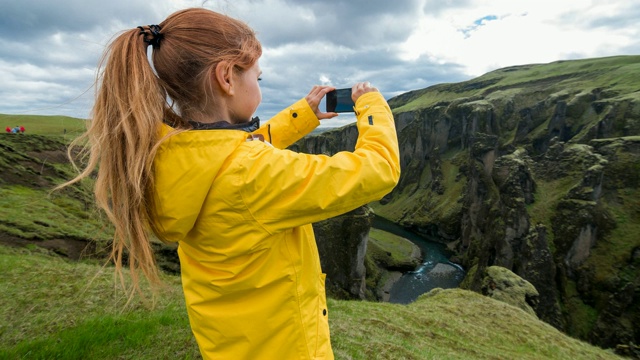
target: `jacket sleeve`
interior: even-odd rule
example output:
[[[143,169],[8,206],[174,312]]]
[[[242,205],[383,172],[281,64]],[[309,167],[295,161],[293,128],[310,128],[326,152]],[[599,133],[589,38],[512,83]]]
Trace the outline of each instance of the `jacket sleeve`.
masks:
[[[319,125],[319,120],[305,99],[303,98],[274,116],[253,133],[263,135],[265,140],[272,144],[275,148],[283,149],[291,145],[309,133]]]
[[[356,105],[357,124],[359,135],[355,150],[351,152],[340,152],[332,156],[303,154],[261,145],[252,146],[245,157],[238,160],[239,172],[237,188],[251,216],[269,232],[274,233],[290,228],[326,219],[349,211],[372,201],[378,200],[391,191],[398,181],[400,172],[398,143],[392,114],[388,105],[379,92],[362,94]],[[251,146],[250,142],[244,146]]]

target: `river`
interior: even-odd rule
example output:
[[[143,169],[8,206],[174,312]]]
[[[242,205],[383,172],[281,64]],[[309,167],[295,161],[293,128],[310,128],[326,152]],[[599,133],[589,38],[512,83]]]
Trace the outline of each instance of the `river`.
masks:
[[[388,220],[375,216],[372,227],[406,238],[411,241],[421,249],[423,257],[423,262],[413,271],[405,273],[391,288],[389,302],[394,303],[407,304],[413,302],[421,295],[435,288],[457,288],[465,275],[465,271],[460,265],[450,262],[447,253],[445,245],[416,234]]]

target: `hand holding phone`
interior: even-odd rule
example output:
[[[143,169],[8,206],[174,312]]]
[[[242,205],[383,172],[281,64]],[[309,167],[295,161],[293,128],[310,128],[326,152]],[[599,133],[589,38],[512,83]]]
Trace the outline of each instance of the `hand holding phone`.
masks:
[[[335,112],[339,113],[350,112],[354,112],[354,108],[355,104],[352,98],[352,88],[346,88],[344,89],[338,89],[328,92],[326,96],[326,112]]]
[[[339,114],[332,112],[324,112],[320,111],[319,106],[321,102],[325,97],[328,92],[335,90],[335,88],[331,86],[323,85],[317,85],[312,88],[307,96],[305,96],[305,99],[319,120],[331,119]]]
[[[361,82],[356,84],[351,88],[341,89],[337,89],[327,93],[326,98],[326,111],[339,113],[342,112],[355,112],[355,106],[354,99],[358,99],[362,95],[369,92],[378,92],[379,90],[371,85],[369,82]]]

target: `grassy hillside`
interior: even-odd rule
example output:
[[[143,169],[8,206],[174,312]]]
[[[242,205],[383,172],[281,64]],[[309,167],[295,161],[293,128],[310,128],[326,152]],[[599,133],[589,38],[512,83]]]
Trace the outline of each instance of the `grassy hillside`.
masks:
[[[607,98],[615,98],[618,93],[623,94],[633,93],[638,91],[637,85],[640,81],[640,56],[618,56],[603,58],[554,62],[547,64],[517,66],[499,69],[468,81],[452,84],[439,84],[423,89],[403,94],[390,100],[390,104],[395,114],[429,107],[440,102],[449,102],[462,98],[470,98],[476,96],[509,98],[510,93],[517,93],[519,89],[525,87],[529,89],[538,88],[546,90],[556,88],[568,88],[583,89],[585,93],[595,89],[607,89],[608,94]]]
[[[49,254],[37,247],[19,248],[0,246],[0,301],[3,305],[0,309],[0,359],[199,359],[198,350],[190,331],[178,277],[168,276],[164,277],[165,287],[159,292],[152,310],[150,301],[145,302],[138,297],[126,308],[123,293],[114,288],[112,269],[93,262],[71,262]],[[612,353],[568,337],[517,308],[468,291],[458,290],[435,290],[409,306],[385,303],[329,300],[333,349],[338,359],[618,359]]]
[[[34,134],[52,136],[62,136],[71,139],[86,130],[86,121],[81,119],[64,116],[20,115],[0,114],[0,127],[1,133],[5,133],[5,127],[25,126],[25,134]]]
[[[0,134],[0,243],[30,242],[56,249],[65,256],[77,257],[84,248],[89,240],[106,241],[111,238],[111,232],[94,209],[90,184],[86,182],[80,183],[58,192],[50,192],[54,186],[73,178],[74,172],[68,163],[66,155],[66,147],[60,136],[45,136],[26,133],[21,135],[7,134]]]

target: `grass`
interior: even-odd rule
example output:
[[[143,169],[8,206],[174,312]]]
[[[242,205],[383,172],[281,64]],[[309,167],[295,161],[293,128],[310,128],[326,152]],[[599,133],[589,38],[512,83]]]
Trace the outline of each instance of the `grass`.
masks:
[[[448,102],[476,96],[490,96],[493,92],[501,91],[510,96],[527,91],[538,92],[542,91],[551,94],[565,88],[581,89],[585,91],[597,90],[605,90],[604,97],[609,98],[617,98],[619,93],[622,98],[636,98],[640,97],[637,86],[640,81],[640,56],[617,56],[595,59],[560,61],[544,64],[517,66],[495,70],[472,80],[453,84],[441,84],[400,96],[389,101],[395,113],[399,113],[416,110],[432,106],[440,102]],[[519,89],[515,93],[512,89]]]
[[[519,309],[472,292],[456,289],[443,290],[437,289],[407,306],[387,304],[333,301],[328,304],[332,312],[332,341],[337,359],[608,359],[616,356],[566,336],[550,326],[539,321]]]
[[[24,126],[26,130],[23,135],[34,134],[50,136],[61,136],[70,140],[86,130],[86,121],[82,119],[74,118],[66,116],[53,116],[31,115],[18,115],[0,114],[0,126],[3,134],[6,127]]]
[[[137,298],[127,307],[124,292],[115,286],[111,268],[90,262],[70,262],[36,249],[0,247],[0,289],[0,300],[3,305],[0,309],[0,359],[199,359],[198,349],[190,330],[178,277],[164,276],[165,285],[156,298],[154,305]],[[354,301],[329,300],[332,345],[337,359],[532,359],[620,359],[611,353],[567,336],[519,309],[469,291],[453,289],[432,292],[410,305]],[[149,288],[143,283],[143,289],[149,294]]]
[[[552,229],[552,218],[555,214],[558,203],[567,193],[571,188],[577,184],[581,180],[570,177],[562,177],[562,178],[550,181],[536,180],[536,191],[534,196],[535,200],[532,204],[527,205],[527,211],[530,216],[530,222],[533,224],[545,224],[548,230]],[[553,244],[553,235],[552,231],[548,231],[549,240],[549,244]]]
[[[367,252],[376,262],[385,264],[386,268],[407,268],[411,270],[417,266],[419,261],[420,252],[419,248],[411,242],[404,238],[379,229],[372,228],[369,233],[369,240],[367,248]]]
[[[93,216],[85,208],[85,204],[80,200],[57,193],[50,194],[49,191],[29,188],[21,186],[5,186],[0,188],[0,231],[9,234],[26,239],[37,239],[41,240],[57,238],[104,239],[111,238],[110,231],[106,229],[104,223],[97,215]]]
[[[639,245],[638,234],[640,234],[640,189],[635,189],[627,188],[618,191],[616,201],[609,199],[605,199],[606,208],[610,211],[618,225],[617,225],[605,239],[597,242],[589,257],[586,262],[586,266],[592,266],[596,269],[595,276],[596,281],[603,283],[610,283],[613,278],[620,277],[619,271],[624,265],[629,263],[632,250]],[[623,276],[620,280],[627,282],[634,282],[634,277],[626,278]]]
[[[68,163],[65,146],[61,139],[42,135],[26,134],[24,135],[0,135],[0,148],[2,152],[0,159],[0,230],[0,237],[6,235],[31,240],[64,239],[68,238],[81,239],[106,240],[111,238],[112,231],[98,214],[93,203],[92,184],[90,180],[80,182],[61,191],[52,192],[53,187],[74,177],[75,173]]]
[[[114,286],[113,268],[103,268],[97,263],[72,263],[44,253],[36,248],[32,250],[0,247],[0,271],[4,274],[0,281],[2,308],[0,315],[0,359],[170,359],[176,358],[187,359],[199,358],[198,350],[190,331],[178,278],[168,276],[164,278],[166,285],[161,296],[157,297],[154,308],[150,311],[150,304],[138,299],[125,308],[126,297],[123,291]]]

